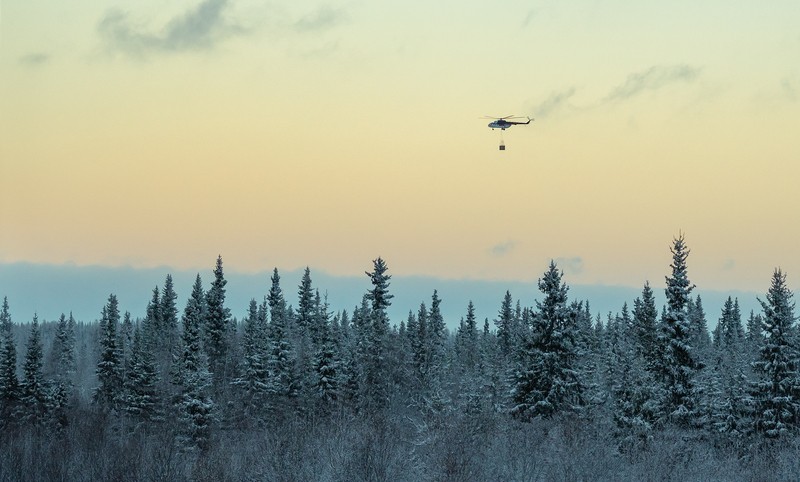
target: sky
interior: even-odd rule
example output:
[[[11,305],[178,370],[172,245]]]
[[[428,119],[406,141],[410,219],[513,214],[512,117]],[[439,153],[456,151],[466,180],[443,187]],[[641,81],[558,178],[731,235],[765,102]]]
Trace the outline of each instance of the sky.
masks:
[[[689,279],[705,290],[766,292],[774,268],[785,270],[791,290],[800,286],[800,225],[797,220],[800,171],[800,3],[794,0],[758,2],[553,1],[453,2],[186,0],[72,0],[0,0],[0,264],[208,270],[220,254],[229,272],[247,273],[307,267],[336,276],[362,276],[381,255],[395,276],[532,283],[555,259],[570,284],[663,288],[673,238],[683,232],[690,251]],[[502,133],[488,129],[486,116],[532,116],[535,122],[504,131],[505,152],[498,149]]]

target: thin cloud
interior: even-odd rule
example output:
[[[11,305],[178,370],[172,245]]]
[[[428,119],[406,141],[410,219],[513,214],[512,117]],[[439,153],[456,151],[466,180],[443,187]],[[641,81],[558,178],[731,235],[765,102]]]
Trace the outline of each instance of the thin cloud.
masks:
[[[581,274],[584,270],[584,263],[582,257],[576,256],[574,257],[559,257],[554,260],[558,268],[562,269],[565,273],[574,274]]]
[[[555,92],[537,106],[535,107],[534,112],[537,117],[541,118],[545,118],[563,108],[576,91],[575,86],[560,92]]]
[[[330,29],[344,22],[346,15],[344,11],[327,6],[323,6],[313,12],[302,17],[294,23],[294,29],[299,32],[305,33],[310,32],[317,32]]]
[[[539,13],[537,9],[530,9],[523,20],[521,26],[523,29],[527,27],[531,24],[535,17],[537,17]]]
[[[507,242],[500,243],[494,246],[490,250],[490,252],[493,256],[500,257],[504,256],[510,253],[515,247],[515,243],[512,241],[505,241]]]
[[[607,102],[612,102],[626,100],[646,91],[654,91],[669,85],[681,82],[690,82],[695,80],[700,74],[700,69],[692,66],[683,64],[684,65],[666,66],[654,66],[644,71],[631,74],[627,77],[626,81],[612,90],[605,100]]]
[[[224,15],[228,0],[204,0],[195,7],[169,21],[161,31],[156,34],[134,27],[128,13],[118,10],[109,10],[98,25],[98,32],[112,50],[118,50],[130,55],[143,57],[150,53],[161,52],[175,52],[205,50],[213,49],[218,43],[232,36],[244,33],[243,29],[228,20]]]
[[[35,52],[19,57],[18,62],[23,65],[32,67],[41,65],[47,63],[50,59],[50,55],[43,53],[39,52]]]
[[[783,93],[786,98],[791,101],[796,101],[798,97],[798,90],[793,79],[787,78],[783,78],[781,85]]]
[[[733,259],[726,259],[721,268],[724,271],[729,271],[734,269],[736,265],[735,260]]]

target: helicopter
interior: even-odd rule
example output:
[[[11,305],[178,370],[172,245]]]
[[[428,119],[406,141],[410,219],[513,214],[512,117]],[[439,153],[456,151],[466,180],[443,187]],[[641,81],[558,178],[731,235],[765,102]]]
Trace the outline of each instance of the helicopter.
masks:
[[[482,118],[495,119],[487,125],[493,130],[496,129],[500,129],[501,131],[499,150],[504,151],[505,149],[505,144],[503,139],[502,132],[508,128],[515,125],[528,125],[533,119],[526,116],[527,121],[525,122],[508,120],[511,119],[521,119],[522,117],[512,115],[499,118],[489,116],[485,116]]]
[[[514,116],[512,115],[510,116],[502,117],[500,118],[488,116],[484,116],[483,118],[488,119],[495,119],[487,125],[493,130],[497,128],[504,130],[514,125],[526,125],[530,123],[533,119],[529,117],[525,117],[528,120],[525,122],[518,122],[508,120],[510,119],[520,119],[524,117]]]

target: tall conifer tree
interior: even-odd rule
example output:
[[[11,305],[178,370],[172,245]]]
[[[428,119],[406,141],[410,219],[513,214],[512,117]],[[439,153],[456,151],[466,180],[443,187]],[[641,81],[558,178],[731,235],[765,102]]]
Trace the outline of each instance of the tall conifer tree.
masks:
[[[208,361],[202,349],[201,333],[206,316],[206,298],[203,291],[201,278],[198,274],[183,314],[182,320],[183,328],[181,339],[182,348],[177,363],[175,381],[181,390],[175,400],[175,404],[183,435],[187,446],[206,451],[210,446],[211,429],[214,418],[214,410],[215,406],[210,394],[211,376],[208,370]]]
[[[68,386],[72,385],[72,378],[76,372],[75,323],[72,312],[68,318],[62,313],[59,319],[53,346],[53,357],[56,363],[56,377],[58,381]]]
[[[43,350],[39,325],[38,317],[34,315],[29,336],[26,347],[26,353],[23,365],[23,377],[21,385],[21,395],[20,399],[22,408],[23,417],[27,423],[34,426],[42,424],[45,420],[47,413],[48,399],[42,371],[43,359]]]
[[[671,245],[672,261],[672,275],[666,278],[666,293],[667,303],[663,324],[663,358],[660,369],[664,384],[663,416],[680,426],[689,426],[692,421],[693,413],[696,408],[695,375],[700,366],[696,361],[691,343],[695,333],[688,316],[688,309],[692,302],[690,294],[694,287],[688,279],[686,262],[689,252],[682,234]]]
[[[162,416],[162,412],[160,404],[161,398],[158,388],[159,375],[153,351],[154,337],[157,332],[156,325],[145,324],[141,327],[137,326],[134,331],[132,348],[125,377],[125,396],[123,408],[134,424],[134,428],[144,424],[160,420]]]
[[[269,375],[267,365],[268,345],[265,332],[260,320],[258,306],[255,299],[251,299],[247,316],[242,340],[244,357],[240,375],[232,383],[240,388],[245,416],[256,420],[260,419],[265,408],[266,395],[269,388]]]
[[[501,352],[506,356],[510,354],[512,349],[512,334],[514,331],[513,325],[514,321],[513,304],[513,300],[509,291],[506,291],[497,319],[494,321],[497,328],[497,339],[498,337]]]
[[[370,279],[372,287],[366,294],[365,300],[371,304],[369,315],[364,324],[365,331],[362,363],[363,367],[363,382],[360,386],[361,392],[361,407],[369,413],[374,413],[382,411],[388,403],[389,389],[389,369],[387,365],[387,339],[389,332],[389,322],[387,310],[391,303],[393,296],[388,290],[391,275],[386,274],[388,267],[381,257],[373,261],[373,272],[364,272]]]
[[[178,318],[177,295],[174,289],[173,277],[169,273],[166,277],[161,297],[161,307],[162,327],[161,336],[163,339],[160,343],[164,352],[170,354],[174,352],[178,341]]]
[[[225,305],[226,288],[227,281],[224,277],[222,259],[219,255],[214,272],[215,278],[210,288],[206,294],[205,347],[206,353],[208,357],[209,369],[212,373],[215,391],[222,391],[227,379],[228,359],[228,353],[229,349],[228,342],[230,318],[230,311]]]
[[[293,331],[291,325],[292,319],[289,315],[280,283],[280,277],[277,268],[274,268],[271,280],[271,285],[267,298],[270,315],[270,321],[268,329],[269,348],[268,365],[270,376],[269,391],[273,396],[284,400],[288,397],[293,397],[297,395],[298,383],[294,368],[294,363],[296,355],[292,338]]]
[[[7,297],[4,297],[2,307],[0,311],[0,427],[13,421],[13,415],[19,400],[19,380],[17,376],[17,359],[16,344],[13,333],[13,324],[10,313]]]
[[[754,364],[754,368],[760,379],[756,382],[754,394],[756,405],[756,429],[771,438],[781,437],[797,430],[800,387],[798,376],[798,351],[796,343],[794,308],[791,292],[786,283],[786,276],[780,269],[776,269],[773,274],[771,286],[766,296],[766,301],[759,300],[763,309],[763,338],[758,359]]]
[[[106,410],[118,408],[119,401],[123,393],[123,363],[117,337],[117,328],[120,318],[117,297],[112,293],[103,309],[99,327],[100,351],[100,358],[97,364],[96,372],[100,385],[95,389],[94,400],[100,407]]]
[[[578,313],[574,312],[567,303],[568,287],[562,281],[562,273],[558,271],[555,263],[551,261],[549,268],[537,283],[545,299],[537,302],[538,311],[533,319],[533,331],[523,345],[519,356],[514,378],[512,414],[524,420],[539,416],[548,417],[558,412],[577,410],[583,406],[583,387],[575,368],[577,352],[576,346],[577,326],[576,322]]]

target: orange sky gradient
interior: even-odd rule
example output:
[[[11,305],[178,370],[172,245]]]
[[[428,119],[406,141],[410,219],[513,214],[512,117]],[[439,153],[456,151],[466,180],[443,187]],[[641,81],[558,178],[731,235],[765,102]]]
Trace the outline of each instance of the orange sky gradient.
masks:
[[[693,283],[708,289],[765,291],[775,266],[787,271],[790,288],[800,286],[800,189],[800,32],[796,27],[800,7],[794,0],[741,6],[720,2],[639,2],[508,2],[466,6],[461,2],[347,3],[295,2],[291,5],[229,0],[138,2],[79,0],[67,6],[41,0],[3,0],[0,13],[0,262],[13,262],[206,269],[222,253],[227,269],[244,272],[312,266],[332,274],[358,275],[381,255],[396,274],[495,280],[534,280],[552,259],[559,260],[571,283],[641,286],[646,279],[660,286],[669,266],[671,239],[682,231],[690,248],[689,273]],[[481,115],[535,116],[534,123],[505,131],[506,152],[498,151],[499,132],[488,129]]]

